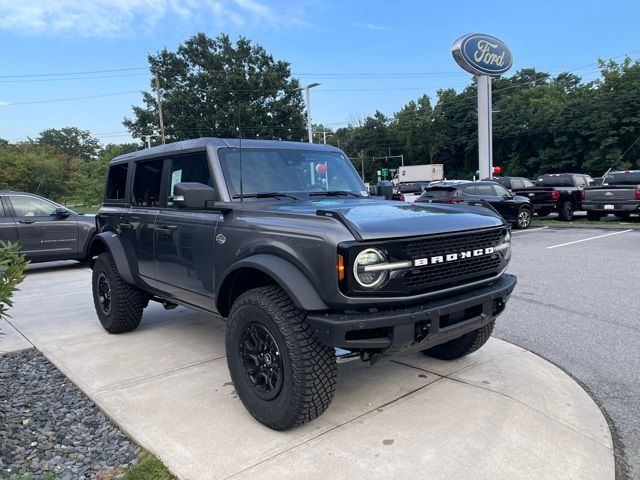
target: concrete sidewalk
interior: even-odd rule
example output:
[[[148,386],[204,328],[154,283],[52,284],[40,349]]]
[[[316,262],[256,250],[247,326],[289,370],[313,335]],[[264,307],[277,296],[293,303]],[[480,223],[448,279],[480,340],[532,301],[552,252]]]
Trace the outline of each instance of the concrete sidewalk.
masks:
[[[300,428],[282,433],[271,431],[254,420],[243,407],[231,384],[224,356],[224,325],[220,320],[181,308],[169,312],[152,303],[145,312],[140,329],[124,335],[108,335],[99,325],[92,303],[89,268],[70,265],[61,267],[33,266],[15,299],[11,324],[41,351],[136,441],[160,457],[179,478],[196,480],[225,478],[334,479],[342,478],[517,479],[615,479],[611,436],[605,418],[589,396],[568,376],[544,360],[516,346],[494,339],[477,353],[455,362],[436,361],[419,354],[381,361],[372,367],[358,361],[340,364],[335,400],[324,416]]]

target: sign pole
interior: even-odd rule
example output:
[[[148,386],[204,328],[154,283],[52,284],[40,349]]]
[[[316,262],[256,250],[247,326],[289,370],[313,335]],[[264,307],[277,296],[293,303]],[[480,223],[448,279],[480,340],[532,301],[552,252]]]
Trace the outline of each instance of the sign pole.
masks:
[[[491,99],[492,95],[491,88],[491,78],[487,75],[479,75],[477,79],[478,111],[478,136],[479,158],[479,179],[492,178],[493,174],[492,143],[492,104]]]

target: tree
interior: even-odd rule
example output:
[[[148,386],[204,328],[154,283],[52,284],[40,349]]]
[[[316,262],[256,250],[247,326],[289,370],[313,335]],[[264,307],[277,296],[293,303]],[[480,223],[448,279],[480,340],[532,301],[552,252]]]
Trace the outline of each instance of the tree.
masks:
[[[74,127],[66,127],[61,129],[49,129],[42,131],[37,139],[38,144],[51,146],[57,151],[65,153],[71,159],[77,158],[86,161],[93,160],[97,155],[100,148],[100,144],[98,140],[92,136],[90,132]]]
[[[151,72],[159,78],[165,132],[168,142],[206,136],[284,139],[298,141],[305,138],[304,109],[299,82],[292,78],[288,62],[277,61],[259,45],[254,45],[246,38],[240,37],[234,45],[226,34],[213,39],[208,37],[202,32],[185,41],[174,53],[165,49],[156,54],[148,57]],[[155,78],[151,82],[152,91],[143,92],[145,107],[133,106],[134,119],[124,119],[124,124],[135,138],[159,132],[159,125],[156,96],[153,90]]]

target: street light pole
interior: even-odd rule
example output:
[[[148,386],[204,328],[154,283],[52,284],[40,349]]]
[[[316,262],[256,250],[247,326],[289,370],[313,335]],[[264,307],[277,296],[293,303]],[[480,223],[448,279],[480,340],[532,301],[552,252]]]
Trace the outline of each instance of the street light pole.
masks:
[[[320,83],[312,83],[300,88],[305,91],[306,110],[307,116],[307,121],[308,139],[309,143],[313,143],[312,125],[310,103],[310,99],[309,90],[312,88],[320,85]]]

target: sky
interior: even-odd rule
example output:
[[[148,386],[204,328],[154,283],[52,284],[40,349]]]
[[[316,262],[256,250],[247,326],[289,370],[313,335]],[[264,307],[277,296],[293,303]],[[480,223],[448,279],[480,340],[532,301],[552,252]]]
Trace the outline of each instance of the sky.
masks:
[[[131,105],[142,105],[141,91],[150,89],[146,56],[165,48],[172,50],[195,33],[203,32],[212,37],[224,32],[235,39],[242,35],[261,45],[277,59],[290,62],[293,75],[304,84],[315,82],[322,84],[311,90],[311,110],[314,122],[337,128],[380,111],[390,116],[409,101],[427,93],[433,99],[438,88],[463,88],[471,82],[471,76],[460,69],[451,57],[451,45],[458,36],[473,32],[489,33],[503,40],[513,52],[514,62],[511,72],[531,67],[554,74],[568,70],[588,81],[598,77],[596,59],[640,58],[639,0],[591,1],[450,1],[268,0],[0,0],[0,44],[4,46],[0,55],[0,138],[18,141],[36,137],[43,129],[73,126],[88,130],[105,144],[131,141],[122,119],[132,116]]]

